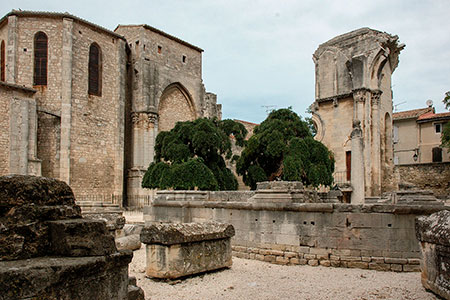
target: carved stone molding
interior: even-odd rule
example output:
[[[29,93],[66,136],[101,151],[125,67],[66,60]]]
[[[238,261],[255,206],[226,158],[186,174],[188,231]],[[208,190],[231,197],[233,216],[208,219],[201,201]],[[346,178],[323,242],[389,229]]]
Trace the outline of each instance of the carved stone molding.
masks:
[[[337,97],[333,99],[333,105],[334,107],[338,107],[338,101]]]
[[[383,92],[379,90],[375,90],[371,92],[371,102],[373,106],[379,106],[380,104],[380,98],[382,93]]]
[[[353,97],[356,102],[365,102],[367,100],[368,92],[370,92],[370,90],[366,89],[355,89],[357,90],[353,90]]]
[[[133,127],[140,127],[147,128],[156,126],[158,122],[158,116],[156,113],[148,112],[132,112],[131,114],[132,124],[133,122]]]

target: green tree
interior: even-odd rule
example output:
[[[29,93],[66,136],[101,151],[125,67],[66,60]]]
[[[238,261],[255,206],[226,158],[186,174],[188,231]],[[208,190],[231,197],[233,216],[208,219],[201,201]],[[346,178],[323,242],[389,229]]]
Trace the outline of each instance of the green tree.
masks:
[[[154,162],[150,164],[143,178],[142,187],[147,188],[173,189],[180,190],[236,190],[238,186],[236,178],[226,166],[224,157],[229,160],[232,156],[232,152],[230,139],[232,135],[237,145],[244,146],[247,131],[242,124],[229,120],[218,121],[204,118],[193,121],[178,122],[172,130],[167,132],[162,132],[156,137]]]
[[[443,130],[441,137],[441,142],[443,147],[446,147],[450,149],[450,122],[448,122],[448,123],[444,125]],[[450,91],[449,91],[445,93],[445,98],[444,96],[443,102],[446,108],[450,110]]]
[[[291,181],[300,181],[307,185],[317,186],[321,184],[326,185],[331,185],[333,181],[334,161],[332,154],[323,144],[313,139],[312,134],[308,126],[307,122],[304,121],[294,112],[289,108],[273,111],[254,131],[254,135],[250,138],[240,157],[237,162],[237,173],[243,176],[244,183],[254,189],[256,188],[256,183],[261,181],[281,179]]]

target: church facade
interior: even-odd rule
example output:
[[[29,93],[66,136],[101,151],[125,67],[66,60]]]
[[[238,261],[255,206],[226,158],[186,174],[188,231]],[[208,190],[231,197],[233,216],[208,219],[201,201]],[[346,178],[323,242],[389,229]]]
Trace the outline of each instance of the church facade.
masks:
[[[12,11],[0,20],[0,62],[1,66],[0,89],[0,118],[4,124],[0,136],[0,151],[4,157],[0,161],[0,175],[11,174],[33,174],[61,179],[71,185],[77,199],[96,199],[108,202],[114,199],[125,199],[146,194],[140,187],[141,178],[153,158],[155,138],[158,132],[171,129],[177,121],[192,120],[199,117],[221,117],[221,106],[216,104],[216,95],[206,92],[202,79],[201,66],[203,50],[148,25],[119,25],[114,32],[67,13]]]

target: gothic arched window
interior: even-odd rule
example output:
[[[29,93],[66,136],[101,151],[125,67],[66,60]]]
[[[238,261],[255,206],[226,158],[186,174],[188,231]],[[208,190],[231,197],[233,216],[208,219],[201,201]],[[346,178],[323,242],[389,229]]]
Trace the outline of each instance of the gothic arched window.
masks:
[[[48,49],[48,40],[47,35],[43,32],[39,32],[35,34],[34,41],[34,85],[47,85],[47,71]]]
[[[88,94],[93,95],[101,96],[101,87],[102,83],[101,79],[102,75],[102,59],[101,50],[99,46],[95,43],[90,45],[89,54],[88,78]]]
[[[0,81],[5,81],[5,58],[6,60],[5,51],[5,44],[4,40],[1,41],[0,52],[0,65],[1,63],[0,72]]]

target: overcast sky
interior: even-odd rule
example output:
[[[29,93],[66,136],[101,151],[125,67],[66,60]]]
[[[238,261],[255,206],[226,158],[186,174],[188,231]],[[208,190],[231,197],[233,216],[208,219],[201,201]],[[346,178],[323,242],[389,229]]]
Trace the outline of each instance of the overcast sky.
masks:
[[[426,100],[432,99],[438,112],[445,112],[442,102],[445,92],[450,90],[450,0],[422,1],[410,0],[401,1],[389,0],[365,1],[276,0],[270,1],[218,0],[189,0],[182,1],[160,0],[112,0],[108,1],[84,0],[69,1],[53,0],[18,0],[10,1],[2,0],[0,12],[3,16],[13,9],[67,12],[112,30],[119,24],[148,24],[180,38],[205,50],[203,54],[203,78],[207,91],[218,94],[218,102],[223,105],[223,118],[240,119],[259,123],[266,118],[266,106],[286,107],[291,106],[298,113],[306,117],[305,109],[314,101],[314,66],[312,55],[319,45],[336,36],[361,27],[368,27],[399,36],[401,42],[407,45],[401,53],[399,66],[392,77],[394,103],[399,111],[425,107]]]

